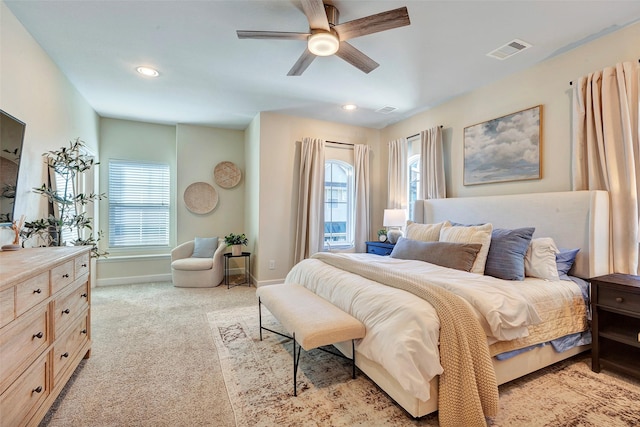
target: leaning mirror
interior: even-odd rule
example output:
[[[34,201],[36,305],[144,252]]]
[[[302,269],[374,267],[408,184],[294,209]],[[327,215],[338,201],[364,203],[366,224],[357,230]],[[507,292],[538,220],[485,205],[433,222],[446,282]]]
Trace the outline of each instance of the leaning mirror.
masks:
[[[25,123],[1,110],[0,111],[0,225],[10,225],[14,219],[14,209],[19,167],[25,128]]]

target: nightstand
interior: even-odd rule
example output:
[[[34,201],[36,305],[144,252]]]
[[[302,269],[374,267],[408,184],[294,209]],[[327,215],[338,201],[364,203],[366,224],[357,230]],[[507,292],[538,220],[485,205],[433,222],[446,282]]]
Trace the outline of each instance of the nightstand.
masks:
[[[390,243],[370,241],[366,242],[366,252],[378,255],[390,255],[395,245]]]
[[[600,372],[601,367],[614,369],[628,375],[632,375],[640,378],[640,276],[621,274],[611,274],[591,279],[592,329],[592,371]]]

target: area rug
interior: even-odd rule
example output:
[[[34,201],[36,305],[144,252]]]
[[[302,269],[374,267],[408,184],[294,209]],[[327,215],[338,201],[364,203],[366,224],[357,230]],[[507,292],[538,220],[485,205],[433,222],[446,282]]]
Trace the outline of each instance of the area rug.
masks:
[[[318,350],[302,353],[298,375],[298,397],[293,396],[292,342],[270,332],[263,332],[263,341],[259,340],[258,307],[254,306],[208,313],[208,319],[219,356],[228,395],[239,427],[250,426],[438,426],[437,414],[431,414],[416,420],[409,415],[363,374],[359,372],[355,380],[351,378],[350,362]],[[604,373],[596,374],[590,370],[589,359],[584,356],[560,363],[500,387],[500,410],[497,418],[488,421],[492,427],[521,426],[589,426],[626,427],[640,425],[640,383]],[[278,322],[263,308],[263,324],[272,329],[281,330]]]

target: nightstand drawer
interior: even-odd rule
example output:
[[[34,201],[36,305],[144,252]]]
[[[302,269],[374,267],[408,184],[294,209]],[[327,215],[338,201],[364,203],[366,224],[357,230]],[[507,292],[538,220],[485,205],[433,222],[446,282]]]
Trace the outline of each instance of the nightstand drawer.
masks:
[[[390,255],[394,247],[394,244],[379,242],[366,242],[366,252],[369,253],[384,256]]]
[[[640,313],[640,294],[637,294],[616,289],[605,286],[599,286],[598,293],[597,304],[601,306],[632,312]]]

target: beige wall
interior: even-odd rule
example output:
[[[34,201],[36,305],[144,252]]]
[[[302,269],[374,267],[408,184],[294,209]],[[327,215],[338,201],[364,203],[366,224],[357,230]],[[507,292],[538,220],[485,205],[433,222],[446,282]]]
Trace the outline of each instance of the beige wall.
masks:
[[[289,116],[280,114],[263,112],[260,116],[259,210],[259,247],[254,272],[260,284],[281,282],[293,265],[294,251],[296,205],[298,184],[298,171],[296,164],[299,153],[299,142],[306,136],[341,142],[367,144],[371,146],[372,182],[371,210],[374,217],[372,235],[376,234],[376,223],[381,221],[384,199],[377,190],[380,184],[380,143],[378,130]],[[270,260],[275,261],[275,269],[271,270],[267,267]]]
[[[244,131],[230,130],[181,124],[177,126],[177,141],[176,145],[177,157],[177,243],[179,244],[197,237],[218,237],[222,238],[229,233],[244,233],[245,184]],[[185,189],[194,182],[204,182],[213,186],[218,194],[218,204],[214,210],[206,214],[195,214],[189,211],[186,207],[183,196]],[[230,161],[240,168],[244,176],[238,185],[229,189],[222,188],[214,182],[214,167],[222,161]]]
[[[260,152],[260,113],[253,119],[245,131],[245,174],[244,178],[245,184],[245,232],[248,239],[248,249],[252,254],[252,274],[254,281],[257,280],[256,267],[258,264],[257,260],[260,258],[258,240],[260,229]]]
[[[108,169],[110,160],[132,160],[154,162],[169,164],[171,177],[175,177],[177,172],[176,163],[176,130],[174,126],[161,125],[116,119],[102,118],[100,122],[100,156],[101,162],[99,182],[100,191],[108,194]],[[98,259],[96,271],[98,285],[144,282],[158,280],[170,280],[169,252],[176,242],[175,231],[170,236],[170,245],[166,247],[158,247],[143,249],[109,248],[108,198],[101,203],[100,214],[102,221],[100,225],[104,235],[100,242],[100,248],[109,252],[109,257]],[[175,179],[172,179],[170,201],[172,208],[170,219],[172,225],[171,230],[175,230],[176,218],[176,196]]]
[[[409,136],[436,125],[444,125],[443,134],[448,197],[456,197],[571,190],[570,174],[571,164],[570,154],[571,134],[571,101],[572,91],[569,82],[589,73],[622,61],[637,61],[640,57],[640,22],[551,59],[531,68],[457,98],[386,128],[382,132],[383,141]],[[465,127],[537,105],[543,105],[542,162],[542,179],[538,180],[468,186],[463,186],[463,132]]]
[[[19,174],[15,211],[15,218],[25,215],[27,221],[45,217],[47,205],[45,198],[31,191],[32,187],[40,187],[45,181],[46,173],[42,153],[67,146],[70,141],[78,137],[84,140],[90,150],[97,155],[98,135],[98,117],[86,101],[20,23],[4,3],[0,1],[0,108],[15,117],[26,123],[26,129]],[[13,234],[9,228],[0,228],[0,245],[13,241]]]

